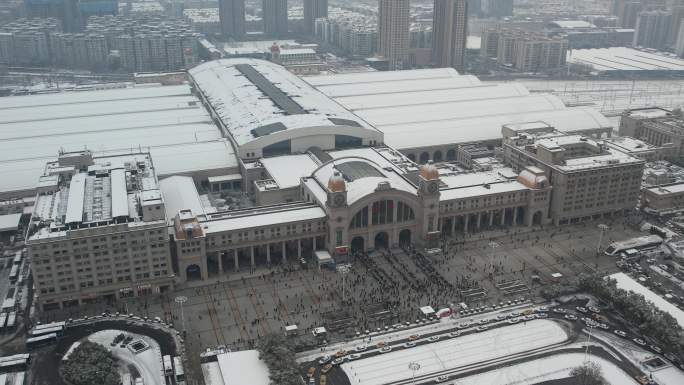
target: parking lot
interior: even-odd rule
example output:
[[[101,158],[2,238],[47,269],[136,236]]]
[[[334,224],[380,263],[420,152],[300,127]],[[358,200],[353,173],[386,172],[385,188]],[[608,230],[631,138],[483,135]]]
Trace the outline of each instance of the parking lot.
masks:
[[[325,326],[329,331],[329,339],[337,340],[356,332],[415,319],[420,316],[418,308],[429,304],[436,308],[462,302],[474,305],[503,301],[512,298],[536,296],[540,287],[548,282],[565,280],[580,273],[596,270],[603,272],[617,271],[614,258],[596,254],[599,236],[598,221],[570,226],[541,228],[522,228],[474,234],[464,238],[446,239],[443,255],[417,256],[410,251],[392,250],[392,255],[377,253],[351,259],[351,268],[346,275],[327,270],[302,270],[296,265],[276,270],[261,269],[250,276],[248,272],[224,276],[220,279],[179,288],[172,295],[129,299],[113,308],[104,304],[94,304],[41,315],[43,321],[99,314],[106,309],[165,319],[172,322],[178,330],[182,330],[181,307],[173,300],[180,295],[187,298],[183,308],[190,376],[199,375],[198,353],[211,346],[226,345],[231,348],[247,348],[254,345],[259,336],[272,332],[284,332],[285,325],[297,324],[300,334],[311,337],[310,331],[316,326]],[[626,239],[640,234],[637,230],[625,225],[621,219],[612,222],[603,242],[604,248],[610,241]],[[556,273],[563,274],[561,278],[551,278]]]

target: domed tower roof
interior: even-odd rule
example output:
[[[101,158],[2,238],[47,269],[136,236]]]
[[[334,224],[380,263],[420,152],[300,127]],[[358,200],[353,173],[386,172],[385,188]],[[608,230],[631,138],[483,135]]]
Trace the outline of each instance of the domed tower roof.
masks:
[[[420,170],[420,176],[421,176],[426,180],[434,180],[439,179],[439,171],[435,165],[431,163],[430,163],[423,165]]]
[[[534,189],[541,189],[545,188],[549,186],[548,180],[543,171],[537,167],[532,166],[526,168],[518,175],[517,180],[522,184],[529,188]]]
[[[332,192],[344,192],[346,189],[346,185],[345,181],[342,176],[339,172],[335,172],[329,179],[328,184],[328,189]]]

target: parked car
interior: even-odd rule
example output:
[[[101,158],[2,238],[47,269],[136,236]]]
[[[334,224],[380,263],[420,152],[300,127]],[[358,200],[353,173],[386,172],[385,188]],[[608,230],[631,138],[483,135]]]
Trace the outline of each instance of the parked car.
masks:
[[[321,366],[322,365],[326,364],[330,362],[332,358],[330,355],[325,355],[319,359],[318,362]]]

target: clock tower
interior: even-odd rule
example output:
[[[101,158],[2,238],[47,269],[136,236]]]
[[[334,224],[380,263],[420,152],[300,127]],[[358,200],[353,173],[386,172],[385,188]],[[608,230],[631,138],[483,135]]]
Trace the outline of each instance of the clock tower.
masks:
[[[420,172],[418,179],[418,193],[422,207],[423,216],[420,216],[419,230],[424,248],[428,249],[439,247],[439,238],[440,232],[438,220],[439,216],[440,183],[439,176],[439,171],[434,164],[429,163],[422,166]]]

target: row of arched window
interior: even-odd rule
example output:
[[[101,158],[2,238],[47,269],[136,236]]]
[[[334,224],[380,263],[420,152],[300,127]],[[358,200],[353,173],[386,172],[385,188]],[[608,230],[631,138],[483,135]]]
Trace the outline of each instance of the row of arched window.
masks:
[[[350,223],[350,229],[361,228],[365,228],[371,225],[382,225],[396,222],[398,223],[410,221],[415,219],[415,214],[412,208],[408,205],[401,201],[387,200],[381,200],[372,203],[369,211],[369,206],[365,206],[355,214]]]

